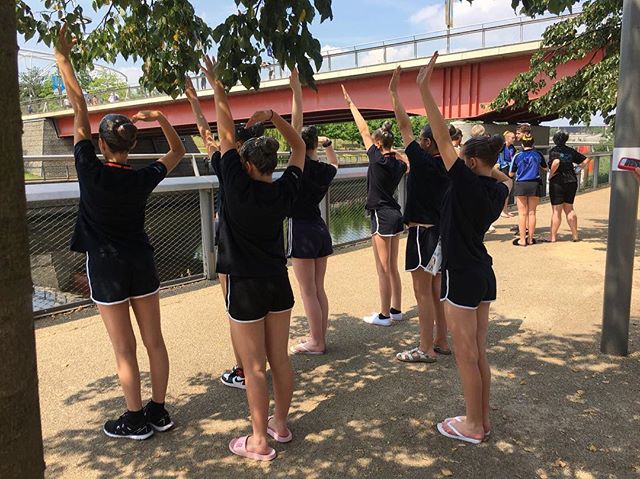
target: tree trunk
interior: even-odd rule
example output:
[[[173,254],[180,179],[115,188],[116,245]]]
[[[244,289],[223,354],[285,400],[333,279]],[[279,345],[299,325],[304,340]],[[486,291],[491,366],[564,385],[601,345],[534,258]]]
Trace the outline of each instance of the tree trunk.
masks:
[[[26,218],[26,207],[21,139],[22,127],[19,100],[15,0],[1,0],[0,5],[0,84],[3,88],[0,104],[0,228],[0,479],[23,479],[40,478],[44,476],[43,448],[41,431],[34,329],[31,295],[32,291]]]

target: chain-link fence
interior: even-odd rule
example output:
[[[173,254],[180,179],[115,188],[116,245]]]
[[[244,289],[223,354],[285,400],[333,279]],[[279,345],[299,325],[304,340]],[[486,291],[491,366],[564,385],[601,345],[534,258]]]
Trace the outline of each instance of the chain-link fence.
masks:
[[[214,176],[167,178],[150,197],[147,207],[146,228],[155,250],[155,258],[160,278],[163,286],[213,277],[213,199],[218,184]],[[77,183],[27,184],[28,222],[30,237],[31,271],[34,285],[33,304],[36,315],[71,308],[89,302],[89,290],[85,268],[85,255],[69,252],[69,242],[72,235],[77,213],[78,193]],[[367,190],[366,167],[341,168],[321,208],[327,221],[335,248],[370,238],[370,221],[364,208]],[[581,175],[580,186],[582,190],[609,183],[611,153],[592,154],[593,164]],[[402,180],[397,195],[400,204],[404,205],[406,182]],[[285,242],[287,234],[285,221]]]
[[[69,244],[76,220],[78,199],[74,198],[29,202],[27,214],[30,242],[31,271],[33,283],[33,310],[38,314],[69,308],[88,302],[89,298],[89,287],[86,272],[85,255],[69,251]],[[203,244],[201,223],[199,191],[176,191],[178,192],[154,193],[149,199],[146,215],[146,230],[155,249],[155,258],[159,276],[163,285],[190,281],[204,278]]]

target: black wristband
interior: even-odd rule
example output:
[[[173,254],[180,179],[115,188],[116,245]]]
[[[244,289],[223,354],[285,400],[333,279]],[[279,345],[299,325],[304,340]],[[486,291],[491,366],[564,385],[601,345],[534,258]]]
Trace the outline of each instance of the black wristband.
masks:
[[[332,141],[330,140],[328,140],[322,143],[323,148],[326,148],[332,145]]]

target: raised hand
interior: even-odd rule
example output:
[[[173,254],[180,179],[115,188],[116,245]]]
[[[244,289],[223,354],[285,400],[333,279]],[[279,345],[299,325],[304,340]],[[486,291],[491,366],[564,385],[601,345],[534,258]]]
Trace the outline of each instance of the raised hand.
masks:
[[[416,80],[419,87],[429,86],[428,85],[435,67],[436,62],[439,55],[437,51],[433,53],[430,62],[426,66],[421,68]]]
[[[204,65],[200,63],[200,68],[207,78],[212,85],[217,80],[217,76],[215,71],[217,64],[216,59],[212,56],[204,55],[203,61]]]
[[[249,128],[257,123],[262,123],[270,121],[273,119],[273,110],[257,110],[251,117],[247,122],[245,128]]]
[[[301,90],[301,84],[299,80],[299,74],[297,68],[294,67],[291,71],[291,76],[290,74],[289,80],[290,86],[292,90],[297,91]]]
[[[398,65],[393,74],[389,86],[389,91],[393,93],[393,92],[397,92],[397,88],[399,83],[400,78],[402,69],[400,65]]]
[[[189,76],[185,76],[185,95],[189,101],[194,101],[198,99],[196,91],[194,87],[191,79]]]
[[[163,116],[161,112],[156,110],[143,110],[145,111],[140,111],[131,117],[132,122],[135,123],[139,121],[145,122],[149,122],[156,121]]]
[[[348,105],[351,105],[353,103],[345,87],[341,83],[341,86],[345,100],[346,101]]]
[[[67,25],[65,23],[61,28],[59,32],[58,37],[55,44],[55,53],[60,55],[66,58],[68,58],[71,51],[77,40],[75,37],[68,33]]]

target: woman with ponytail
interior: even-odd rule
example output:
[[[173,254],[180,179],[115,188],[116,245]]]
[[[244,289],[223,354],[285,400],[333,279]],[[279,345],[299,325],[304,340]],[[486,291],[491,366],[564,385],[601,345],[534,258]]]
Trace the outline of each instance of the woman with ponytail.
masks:
[[[293,393],[293,373],[288,354],[289,325],[294,299],[289,280],[284,245],[283,222],[297,198],[305,164],[305,143],[295,129],[272,110],[256,111],[247,124],[247,129],[258,122],[272,122],[292,148],[289,163],[281,177],[274,181],[272,176],[277,164],[278,141],[267,136],[249,138],[237,151],[234,122],[223,85],[216,76],[214,60],[205,56],[203,70],[214,91],[221,156],[214,158],[213,169],[224,185],[217,272],[226,274],[226,303],[232,340],[243,367],[253,434],[232,439],[228,446],[233,454],[255,460],[272,461],[278,453],[268,445],[268,436],[280,443],[289,442],[294,438],[286,423]],[[266,369],[267,360],[271,368],[275,401],[273,417],[268,415],[269,399]]]
[[[420,71],[417,81],[435,140],[440,147],[440,153],[451,184],[445,195],[441,215],[441,227],[443,254],[443,271],[441,300],[445,302],[446,320],[455,345],[455,356],[464,392],[466,415],[450,417],[437,424],[437,429],[443,436],[479,445],[490,433],[490,370],[486,353],[486,345],[490,302],[496,300],[496,280],[492,266],[492,260],[483,243],[485,233],[500,214],[512,184],[507,176],[494,167],[503,144],[501,135],[470,138],[464,145],[460,159],[450,141],[448,128],[431,92],[429,85],[438,55],[436,51],[428,65]]]
[[[394,197],[400,182],[408,169],[408,162],[393,151],[394,138],[391,128],[391,123],[387,121],[371,134],[367,124],[348,94],[344,86],[342,86],[344,97],[351,111],[364,143],[369,161],[367,180],[368,189],[365,208],[369,213],[371,220],[372,243],[378,278],[380,298],[380,311],[363,318],[366,323],[382,326],[390,326],[393,320],[403,320],[401,309],[401,281],[398,267],[399,235],[405,230],[400,206]]]
[[[182,141],[160,111],[142,111],[130,118],[117,114],[108,114],[100,121],[98,145],[106,161],[102,163],[97,156],[93,142],[85,97],[76,78],[69,56],[74,43],[63,26],[56,45],[55,56],[74,114],[74,156],[80,190],[80,201],[74,235],[71,242],[71,250],[86,254],[87,276],[92,300],[96,303],[114,348],[118,376],[124,393],[127,410],[119,419],[106,421],[103,430],[109,437],[141,440],[149,437],[156,431],[166,431],[174,425],[164,406],[169,370],[168,356],[161,330],[159,296],[159,280],[154,261],[153,249],[145,231],[145,208],[148,197],[161,180],[178,164],[185,152]],[[134,123],[140,121],[153,121],[159,123],[171,150],[157,161],[142,169],[134,170],[128,163],[129,152],[136,145],[137,129]],[[134,312],[149,359],[152,388],[151,400],[143,409],[135,340],[130,317],[130,307]]]

